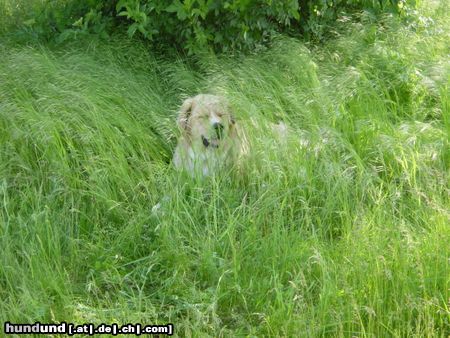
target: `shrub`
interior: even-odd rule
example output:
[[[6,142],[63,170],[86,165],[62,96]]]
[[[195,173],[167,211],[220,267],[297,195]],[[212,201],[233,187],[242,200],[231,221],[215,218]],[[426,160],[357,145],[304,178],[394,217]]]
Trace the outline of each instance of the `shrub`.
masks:
[[[240,49],[253,47],[258,43],[267,41],[272,34],[289,26],[291,22],[299,19],[299,12],[298,1],[294,0],[275,1],[271,0],[246,0],[234,1],[212,0],[168,0],[156,2],[147,0],[139,2],[135,0],[122,0],[117,3],[118,16],[122,15],[134,22],[129,26],[128,33],[133,35],[137,30],[147,38],[152,39],[164,39],[180,45],[192,52],[209,47],[225,50],[230,49]]]
[[[167,44],[186,50],[190,53],[196,53],[202,50],[211,49],[218,51],[237,50],[248,50],[267,43],[276,33],[287,33],[293,35],[309,34],[320,37],[328,24],[333,22],[341,11],[367,10],[378,12],[387,10],[397,12],[403,8],[406,0],[255,0],[89,0],[81,2],[72,0],[59,0],[46,3],[40,17],[26,21],[35,27],[39,34],[48,38],[55,37],[60,40],[86,33],[106,34],[114,30],[126,29],[129,36],[139,35],[153,42]]]

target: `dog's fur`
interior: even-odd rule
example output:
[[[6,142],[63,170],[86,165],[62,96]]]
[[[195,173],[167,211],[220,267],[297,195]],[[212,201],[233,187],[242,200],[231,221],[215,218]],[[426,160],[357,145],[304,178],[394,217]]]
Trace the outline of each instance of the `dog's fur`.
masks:
[[[193,176],[199,175],[203,176],[207,176],[212,174],[218,170],[229,167],[235,164],[241,150],[241,141],[237,130],[237,126],[228,103],[223,97],[207,94],[200,94],[196,96],[185,100],[180,109],[178,119],[178,125],[181,131],[181,135],[174,153],[173,163],[176,168],[186,170]]]

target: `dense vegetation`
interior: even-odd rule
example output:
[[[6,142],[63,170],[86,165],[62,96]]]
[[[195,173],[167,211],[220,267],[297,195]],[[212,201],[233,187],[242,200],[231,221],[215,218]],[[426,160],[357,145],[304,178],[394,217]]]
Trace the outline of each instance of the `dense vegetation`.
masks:
[[[92,33],[106,36],[112,32],[126,31],[130,37],[137,35],[164,46],[170,45],[186,50],[190,53],[199,53],[209,49],[224,51],[233,50],[248,50],[266,45],[272,38],[280,33],[284,33],[297,36],[304,35],[321,39],[324,31],[342,14],[364,10],[373,15],[382,12],[404,14],[408,9],[406,0],[247,0],[105,0],[96,0],[78,1],[68,0],[44,1],[31,0],[20,0],[12,2],[7,1],[10,5],[4,7],[7,12],[19,12],[22,20],[14,23],[25,27],[39,37],[49,40],[54,39],[61,41]]]
[[[450,112],[448,47],[450,20],[448,2],[428,2],[404,22],[389,14],[375,19],[366,11],[356,20],[346,15],[338,18],[327,42],[318,46],[280,35],[270,48],[258,54],[235,57],[205,53],[192,58],[178,56],[156,57],[146,42],[112,36],[108,39],[86,34],[57,45],[33,40],[33,31],[12,28],[30,18],[9,2],[0,4],[2,12],[0,52],[0,322],[16,322],[174,323],[177,336],[276,336],[447,337],[449,324],[450,233],[449,222],[449,150]],[[170,163],[177,135],[174,116],[183,99],[202,91],[226,95],[232,103],[238,123],[248,131],[252,149],[242,177],[217,176],[199,182],[175,172]],[[292,130],[286,144],[276,146],[266,124],[282,120]]]

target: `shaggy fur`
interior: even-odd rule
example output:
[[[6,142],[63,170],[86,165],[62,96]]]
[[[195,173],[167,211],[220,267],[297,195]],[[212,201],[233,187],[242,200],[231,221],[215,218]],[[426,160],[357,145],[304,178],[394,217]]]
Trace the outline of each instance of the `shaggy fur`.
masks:
[[[235,162],[241,150],[241,143],[238,136],[236,124],[227,101],[223,97],[207,94],[200,94],[192,98],[185,100],[181,107],[178,118],[178,123],[181,133],[174,155],[173,161],[175,168],[187,170],[193,176],[200,174],[204,176],[210,175],[220,169],[232,166]]]

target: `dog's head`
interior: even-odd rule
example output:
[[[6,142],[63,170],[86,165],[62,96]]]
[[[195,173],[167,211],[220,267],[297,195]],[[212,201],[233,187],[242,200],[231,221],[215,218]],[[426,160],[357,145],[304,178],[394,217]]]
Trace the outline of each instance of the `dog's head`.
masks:
[[[190,143],[194,146],[202,147],[212,149],[220,148],[229,137],[234,137],[235,128],[234,127],[235,122],[230,109],[229,105],[224,98],[218,96],[205,94],[201,94],[185,100],[180,110],[178,120],[178,124],[184,135]]]

